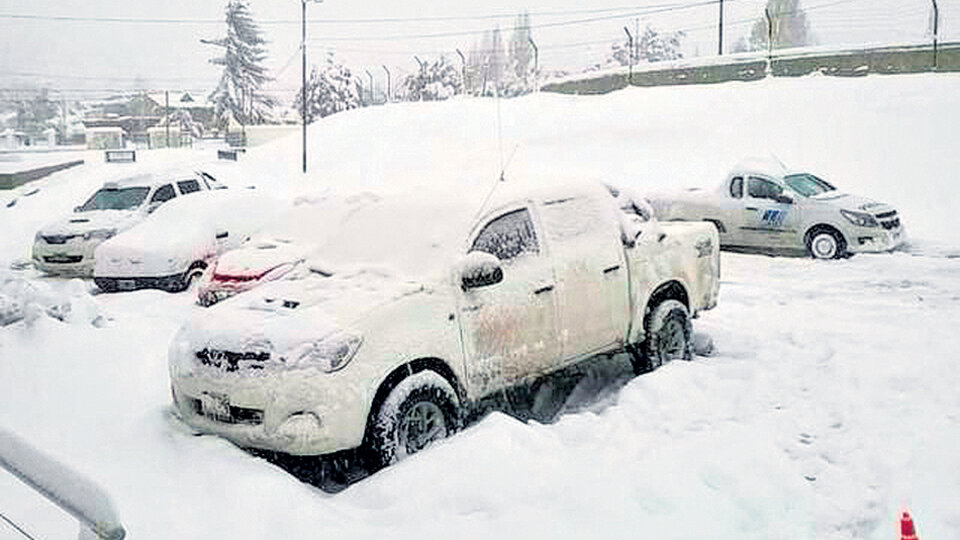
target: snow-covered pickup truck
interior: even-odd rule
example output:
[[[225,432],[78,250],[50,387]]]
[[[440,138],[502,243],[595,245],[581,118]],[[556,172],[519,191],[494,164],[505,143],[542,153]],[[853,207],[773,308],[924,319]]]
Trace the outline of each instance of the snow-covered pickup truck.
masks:
[[[169,349],[169,367],[175,408],[184,422],[201,432],[221,435],[240,446],[298,455],[316,455],[360,447],[375,467],[387,465],[458,429],[464,411],[482,397],[598,355],[631,352],[636,370],[647,371],[670,359],[692,357],[691,317],[717,303],[719,270],[718,239],[714,226],[704,223],[659,224],[631,214],[634,205],[620,196],[621,208],[603,185],[581,184],[502,196],[479,215],[462,194],[440,197],[419,192],[368,205],[351,214],[311,257],[309,276],[276,280],[202,310],[177,333]]]
[[[810,173],[786,170],[781,164],[759,160],[739,163],[715,191],[691,190],[679,194],[651,197],[650,201],[660,221],[706,221],[714,223],[719,232],[722,246],[791,252],[805,252],[817,259],[833,259],[860,252],[876,252],[892,250],[904,242],[905,234],[897,211],[888,205],[838,191],[834,186]]]
[[[117,180],[106,182],[69,216],[43,227],[36,234],[32,254],[34,265],[45,272],[90,277],[94,269],[94,250],[104,241],[141,222],[153,211],[166,202],[192,193],[225,188],[210,175],[202,171],[175,170],[144,172]]]

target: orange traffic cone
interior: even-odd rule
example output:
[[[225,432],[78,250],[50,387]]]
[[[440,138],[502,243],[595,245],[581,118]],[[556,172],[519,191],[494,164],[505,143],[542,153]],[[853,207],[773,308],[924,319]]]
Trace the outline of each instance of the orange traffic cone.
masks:
[[[899,540],[918,540],[915,529],[912,517],[908,511],[903,511],[900,522],[901,535]]]

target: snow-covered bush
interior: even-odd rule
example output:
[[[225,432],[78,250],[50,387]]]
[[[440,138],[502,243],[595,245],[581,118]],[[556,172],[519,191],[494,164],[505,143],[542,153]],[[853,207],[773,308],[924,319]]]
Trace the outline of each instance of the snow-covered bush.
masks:
[[[306,109],[308,122],[339,112],[360,107],[360,81],[349,68],[336,61],[331,52],[327,57],[325,66],[321,69],[314,67],[307,82],[306,91]],[[299,114],[303,114],[303,95],[301,91],[296,94],[293,104]]]
[[[408,101],[430,101],[445,100],[462,91],[462,83],[459,70],[443,57],[441,57],[425,65],[417,74],[408,76],[404,82],[404,92]]]
[[[23,279],[6,273],[0,273],[0,328],[23,320],[30,325],[41,317],[46,316],[72,324],[90,324],[101,327],[105,322],[83,281],[77,279],[62,283],[52,284],[40,281]]]

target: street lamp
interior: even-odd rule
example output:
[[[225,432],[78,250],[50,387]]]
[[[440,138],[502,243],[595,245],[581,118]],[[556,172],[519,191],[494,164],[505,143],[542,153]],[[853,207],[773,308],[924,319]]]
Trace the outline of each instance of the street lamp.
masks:
[[[302,38],[301,42],[302,62],[301,110],[302,122],[302,172],[306,174],[307,168],[307,108],[306,85],[306,69],[307,65],[306,54],[306,12],[307,0],[301,0],[302,6]],[[322,3],[324,0],[309,0],[316,3]]]

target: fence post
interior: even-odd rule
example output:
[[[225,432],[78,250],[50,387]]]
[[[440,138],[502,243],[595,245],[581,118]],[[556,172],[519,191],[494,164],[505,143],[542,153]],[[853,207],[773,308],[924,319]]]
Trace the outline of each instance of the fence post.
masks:
[[[939,12],[936,0],[932,0],[934,18],[933,23],[933,69],[935,72],[938,68],[938,28]]]
[[[633,37],[628,28],[625,25],[623,28],[628,37],[628,57],[629,71],[628,80],[630,85],[633,85],[632,78],[632,69],[634,57],[633,50],[634,49],[633,42]]]
[[[722,56],[723,52],[723,0],[719,0],[719,13],[718,36],[718,56]]]

